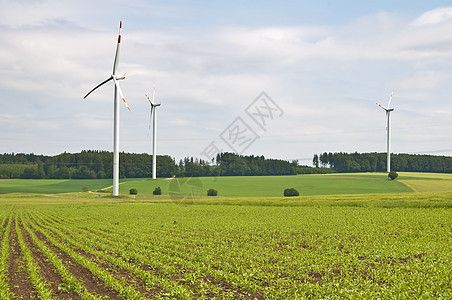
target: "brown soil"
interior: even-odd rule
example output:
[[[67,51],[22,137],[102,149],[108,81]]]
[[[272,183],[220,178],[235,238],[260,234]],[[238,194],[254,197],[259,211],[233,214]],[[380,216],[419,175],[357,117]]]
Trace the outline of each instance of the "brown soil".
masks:
[[[41,232],[34,232],[39,239],[45,243],[63,262],[63,263],[73,276],[77,278],[82,280],[84,285],[88,292],[96,294],[108,299],[122,299],[117,292],[113,289],[105,285],[102,280],[93,275],[89,270],[79,264],[74,260],[66,253],[62,251],[57,247],[52,244],[46,240],[45,236],[40,233]]]
[[[53,266],[47,259],[45,255],[35,245],[29,234],[20,226],[26,243],[28,247],[31,251],[32,255],[40,270],[40,274],[45,281],[49,283],[52,291],[54,295],[57,295],[59,299],[71,299],[75,300],[82,299],[78,294],[73,293],[69,293],[62,290],[58,290],[58,286],[64,283],[62,279],[57,270]]]
[[[32,229],[34,234],[53,252],[57,255],[72,275],[80,280],[88,292],[99,296],[104,299],[124,299],[113,289],[105,285],[103,281],[94,275],[87,269],[78,263],[65,252],[50,243],[50,241],[40,232]],[[11,227],[10,242],[9,275],[10,275],[11,291],[20,299],[38,299],[37,295],[31,283],[22,259],[22,255],[15,230],[14,222]],[[33,258],[39,267],[39,271],[41,276],[50,286],[54,296],[58,299],[82,299],[76,292],[71,293],[57,289],[64,283],[60,275],[53,265],[47,258],[44,253],[39,250],[26,230],[19,224],[21,230],[28,248],[32,251]],[[72,249],[78,253],[88,258],[100,267],[109,271],[115,278],[122,279],[129,284],[134,286],[134,288],[147,298],[153,299],[164,290],[159,286],[149,287],[145,286],[141,279],[130,272],[122,269],[99,258],[94,255],[80,249]],[[210,277],[205,277],[204,280],[220,287],[221,292],[231,292],[235,294],[237,299],[264,299],[263,293],[248,293],[216,278]],[[183,280],[183,270],[182,273],[173,274],[170,280],[189,287],[194,291],[199,288],[196,286],[192,286]],[[195,293],[194,298],[203,296],[208,298],[221,296],[219,294],[211,293],[200,295]],[[146,265],[141,265],[140,268],[149,272],[158,273],[158,270]],[[118,259],[127,259],[122,257],[118,257]]]
[[[204,281],[213,283],[214,284],[220,287],[223,292],[232,292],[236,295],[236,299],[264,299],[263,295],[259,293],[247,293],[239,289],[234,288],[233,286],[219,279],[209,276],[204,277]],[[214,298],[218,296],[212,293],[206,295],[210,298]]]
[[[151,299],[158,293],[162,291],[162,288],[157,286],[153,287],[146,287],[142,280],[138,277],[134,275],[130,272],[126,270],[122,270],[116,266],[109,263],[100,259],[94,255],[83,250],[79,249],[73,248],[74,251],[96,263],[100,267],[109,271],[113,275],[117,278],[123,278],[128,283],[133,285],[135,289],[147,297]],[[45,237],[41,235],[42,236],[41,240],[45,239]],[[75,275],[71,270],[71,272],[75,277]],[[121,256],[117,258],[122,259]]]
[[[9,222],[13,222],[11,227],[10,240],[10,247],[9,266],[8,273],[10,277],[11,291],[20,299],[37,299],[37,295],[33,287],[28,278],[28,275],[22,259],[22,255],[19,243],[18,242],[15,227],[14,221],[11,217]]]

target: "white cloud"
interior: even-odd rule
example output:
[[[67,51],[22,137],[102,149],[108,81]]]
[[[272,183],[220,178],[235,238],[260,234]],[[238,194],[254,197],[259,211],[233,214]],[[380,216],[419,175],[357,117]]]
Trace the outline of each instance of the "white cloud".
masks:
[[[441,7],[426,12],[424,13],[413,22],[413,25],[418,26],[428,25],[432,25],[444,22],[450,22],[452,19],[452,7]]]
[[[304,24],[252,26],[231,24],[201,28],[154,28],[144,24],[124,24],[119,71],[128,73],[121,85],[132,112],[128,114],[121,106],[121,131],[125,134],[124,141],[146,141],[127,144],[129,151],[143,152],[148,145],[146,138],[150,112],[143,93],[151,93],[154,80],[157,88],[156,97],[163,104],[159,111],[159,132],[162,139],[162,150],[179,157],[189,153],[197,156],[205,146],[203,142],[188,142],[191,138],[209,142],[236,118],[260,92],[266,91],[286,113],[269,132],[294,145],[293,149],[279,149],[263,136],[254,152],[276,157],[291,156],[310,156],[315,151],[343,151],[347,149],[371,149],[379,137],[368,133],[385,127],[379,123],[383,117],[375,104],[377,100],[388,96],[392,88],[397,95],[395,120],[408,120],[416,104],[427,98],[438,108],[436,114],[450,119],[450,106],[446,105],[450,91],[448,70],[452,64],[452,48],[450,7],[427,11],[418,18],[407,19],[391,12],[376,12],[334,27]],[[90,89],[110,75],[114,56],[117,31],[116,24],[109,19],[102,24],[92,18],[87,22],[83,15],[86,3],[69,5],[66,1],[38,1],[8,4],[0,16],[3,43],[0,49],[0,94],[25,105],[30,122],[23,123],[17,114],[0,114],[0,124],[15,132],[34,132],[37,136],[47,129],[74,148],[91,147],[104,144],[107,149],[111,146],[113,85],[109,84],[93,93],[87,101],[80,100]],[[127,13],[141,7],[148,7],[147,3],[134,1]],[[436,117],[426,112],[418,112],[426,124]],[[184,10],[167,8],[163,14],[173,15]],[[1,133],[0,138],[5,139],[7,134]],[[281,151],[274,155],[270,151]],[[101,142],[93,143],[96,138]]]
[[[442,71],[424,71],[418,72],[411,74],[411,77],[395,81],[394,84],[398,89],[405,90],[417,90],[415,89],[433,90],[439,87],[447,82],[450,77],[448,74]]]
[[[108,116],[104,115],[89,113],[79,113],[74,116],[74,121],[77,126],[92,133],[97,132],[107,132],[112,129],[112,118]]]

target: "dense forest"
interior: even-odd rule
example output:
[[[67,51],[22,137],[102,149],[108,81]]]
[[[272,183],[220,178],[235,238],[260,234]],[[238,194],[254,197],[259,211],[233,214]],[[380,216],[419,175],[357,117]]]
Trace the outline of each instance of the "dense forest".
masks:
[[[0,155],[0,179],[6,179],[20,178],[25,179],[81,179],[112,178],[112,153],[107,151],[96,151],[91,150],[78,153],[64,153],[54,156],[49,156],[30,154],[6,154]],[[157,176],[163,178],[193,176],[226,176],[249,175],[289,175],[296,174],[298,166],[295,161],[291,163],[283,160],[267,159],[263,156],[245,156],[229,153],[222,153],[217,155],[215,164],[211,165],[206,161],[191,157],[180,160],[178,164],[170,156],[162,155],[157,156]],[[120,178],[147,178],[152,177],[152,155],[146,154],[120,153]],[[305,173],[315,168],[306,167]]]
[[[386,153],[329,153],[325,152],[319,155],[315,154],[313,158],[313,167],[300,165],[295,161],[291,162],[277,159],[269,159],[262,156],[246,156],[230,153],[219,153],[213,165],[206,161],[188,156],[177,163],[172,157],[160,154],[157,158],[157,176],[161,178],[200,176],[252,176],[285,175],[343,172],[386,172]],[[30,154],[0,154],[0,179],[12,179],[16,178],[29,179],[93,179],[112,178],[112,153],[107,151],[97,151],[89,150],[78,153],[64,153],[54,156],[50,156]],[[397,171],[426,172],[452,173],[452,157],[442,156],[399,154],[391,154],[391,169]],[[152,178],[152,156],[148,154],[120,153],[120,178]]]
[[[387,157],[386,153],[341,153],[327,153],[325,152],[319,155],[314,155],[313,160],[313,165],[316,167],[322,167],[331,168],[339,172],[386,172],[386,167]],[[418,155],[408,154],[391,154],[391,170],[397,171],[416,172],[452,173],[452,157],[448,156]]]

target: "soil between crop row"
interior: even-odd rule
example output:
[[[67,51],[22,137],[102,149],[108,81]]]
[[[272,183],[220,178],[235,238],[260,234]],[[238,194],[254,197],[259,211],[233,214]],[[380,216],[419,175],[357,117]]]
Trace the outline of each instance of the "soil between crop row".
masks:
[[[28,226],[36,237],[43,243],[62,261],[64,265],[74,277],[80,280],[88,292],[106,299],[123,299],[116,290],[108,286],[99,278],[94,275],[86,268],[73,259],[70,255],[51,243],[44,234],[30,226]],[[5,222],[5,228],[8,222],[12,222],[10,236],[9,278],[11,286],[11,290],[17,298],[24,299],[37,299],[38,297],[30,279],[23,261],[23,255],[19,245],[16,230],[14,217],[10,216],[7,222]],[[48,284],[55,298],[60,299],[82,299],[82,297],[74,291],[71,292],[64,288],[65,284],[61,276],[44,252],[41,251],[23,225],[19,220],[18,225],[28,249],[30,249],[34,260],[38,266],[40,275],[44,281]],[[145,286],[142,280],[127,270],[122,269],[103,260],[93,254],[69,245],[74,252],[87,258],[92,262],[96,263],[99,267],[106,270],[116,278],[122,280],[129,285],[133,285],[135,289],[147,298],[152,299],[164,290],[159,286],[149,287]],[[263,299],[263,295],[258,293],[248,294],[242,291],[237,290],[225,282],[211,277],[204,277],[205,281],[213,283],[217,286],[224,292],[231,292],[235,293],[238,299]],[[183,273],[171,276],[170,280],[189,287],[194,291],[198,287],[185,284]],[[205,297],[217,297],[221,295],[215,293],[210,293],[202,295],[195,293],[194,297],[202,296]],[[62,241],[55,232],[39,227],[58,240]],[[119,256],[118,259],[128,260]]]

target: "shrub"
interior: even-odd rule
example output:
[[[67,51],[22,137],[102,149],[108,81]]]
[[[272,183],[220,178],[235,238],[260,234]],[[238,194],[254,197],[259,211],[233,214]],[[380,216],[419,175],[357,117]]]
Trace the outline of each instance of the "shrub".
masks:
[[[388,178],[391,180],[393,180],[397,178],[398,176],[398,174],[394,171],[390,171],[388,174]]]
[[[162,193],[161,189],[162,188],[158,187],[154,189],[153,194],[154,195],[161,195]]]
[[[82,188],[82,192],[88,192],[89,190],[88,186],[83,186]]]
[[[207,196],[217,196],[218,192],[218,191],[213,189],[209,189],[208,191],[207,189]]]
[[[284,191],[284,196],[286,197],[299,196],[299,192],[296,189],[292,188],[286,188]]]
[[[133,188],[129,190],[129,194],[132,195],[137,195],[138,193],[137,189],[135,188]]]

